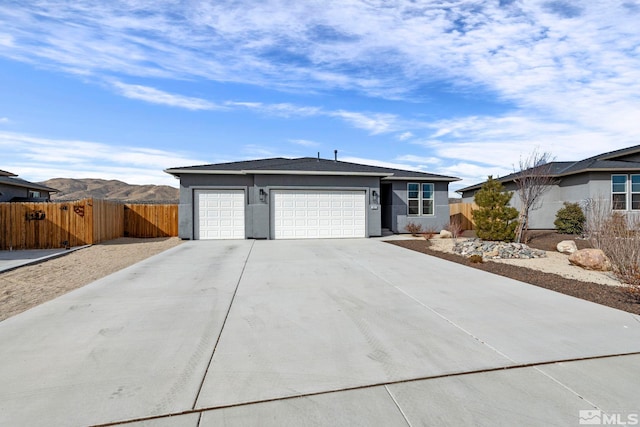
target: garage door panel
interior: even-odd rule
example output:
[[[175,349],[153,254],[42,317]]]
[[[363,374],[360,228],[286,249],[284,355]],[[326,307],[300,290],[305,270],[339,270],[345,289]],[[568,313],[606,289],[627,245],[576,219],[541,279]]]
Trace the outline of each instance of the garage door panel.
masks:
[[[196,190],[194,194],[195,204],[195,239],[245,239],[245,196],[243,190]]]
[[[366,237],[366,207],[364,191],[333,191],[303,190],[272,190],[274,238],[279,239]]]

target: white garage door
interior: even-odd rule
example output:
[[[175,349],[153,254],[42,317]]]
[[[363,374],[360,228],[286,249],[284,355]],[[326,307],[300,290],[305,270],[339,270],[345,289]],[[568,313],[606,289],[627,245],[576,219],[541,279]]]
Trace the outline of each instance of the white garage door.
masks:
[[[275,239],[333,238],[365,237],[366,215],[365,191],[330,191],[274,190],[271,191],[273,207],[273,227]]]
[[[195,221],[195,239],[245,239],[245,198],[243,190],[196,190],[194,195],[196,216]]]

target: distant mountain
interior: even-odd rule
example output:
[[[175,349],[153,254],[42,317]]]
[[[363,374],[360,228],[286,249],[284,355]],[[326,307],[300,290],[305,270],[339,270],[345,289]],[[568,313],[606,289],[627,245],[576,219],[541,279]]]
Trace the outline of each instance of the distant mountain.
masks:
[[[164,185],[133,185],[117,180],[87,179],[55,178],[39,183],[58,190],[60,192],[51,194],[51,201],[66,200],[76,200],[86,198],[94,198],[110,200],[145,202],[157,202],[178,203],[179,195],[179,189]]]

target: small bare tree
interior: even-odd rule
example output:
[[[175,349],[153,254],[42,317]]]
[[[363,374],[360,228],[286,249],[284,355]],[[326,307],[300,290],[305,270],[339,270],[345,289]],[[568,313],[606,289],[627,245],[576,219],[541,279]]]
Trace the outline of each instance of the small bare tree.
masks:
[[[525,159],[521,158],[519,164],[519,169],[515,172],[516,176],[514,180],[516,184],[517,192],[521,202],[518,224],[515,240],[517,242],[522,242],[524,235],[528,229],[529,225],[529,215],[530,211],[537,208],[542,196],[551,189],[551,186],[556,183],[556,179],[552,177],[551,162],[553,159],[549,152],[540,152],[535,148]]]

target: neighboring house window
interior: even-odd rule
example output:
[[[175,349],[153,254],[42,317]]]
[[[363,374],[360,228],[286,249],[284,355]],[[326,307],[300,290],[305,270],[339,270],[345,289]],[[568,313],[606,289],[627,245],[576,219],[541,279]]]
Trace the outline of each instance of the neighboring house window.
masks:
[[[631,175],[612,175],[612,206],[613,210],[627,210],[629,201],[631,210],[640,210],[640,174],[633,174]]]
[[[430,183],[408,183],[407,188],[408,214],[417,216],[422,215],[434,215],[434,185]]]
[[[631,210],[640,210],[640,175],[631,175]]]
[[[37,198],[41,197],[41,193],[38,191],[29,190],[28,195],[29,198]]]

